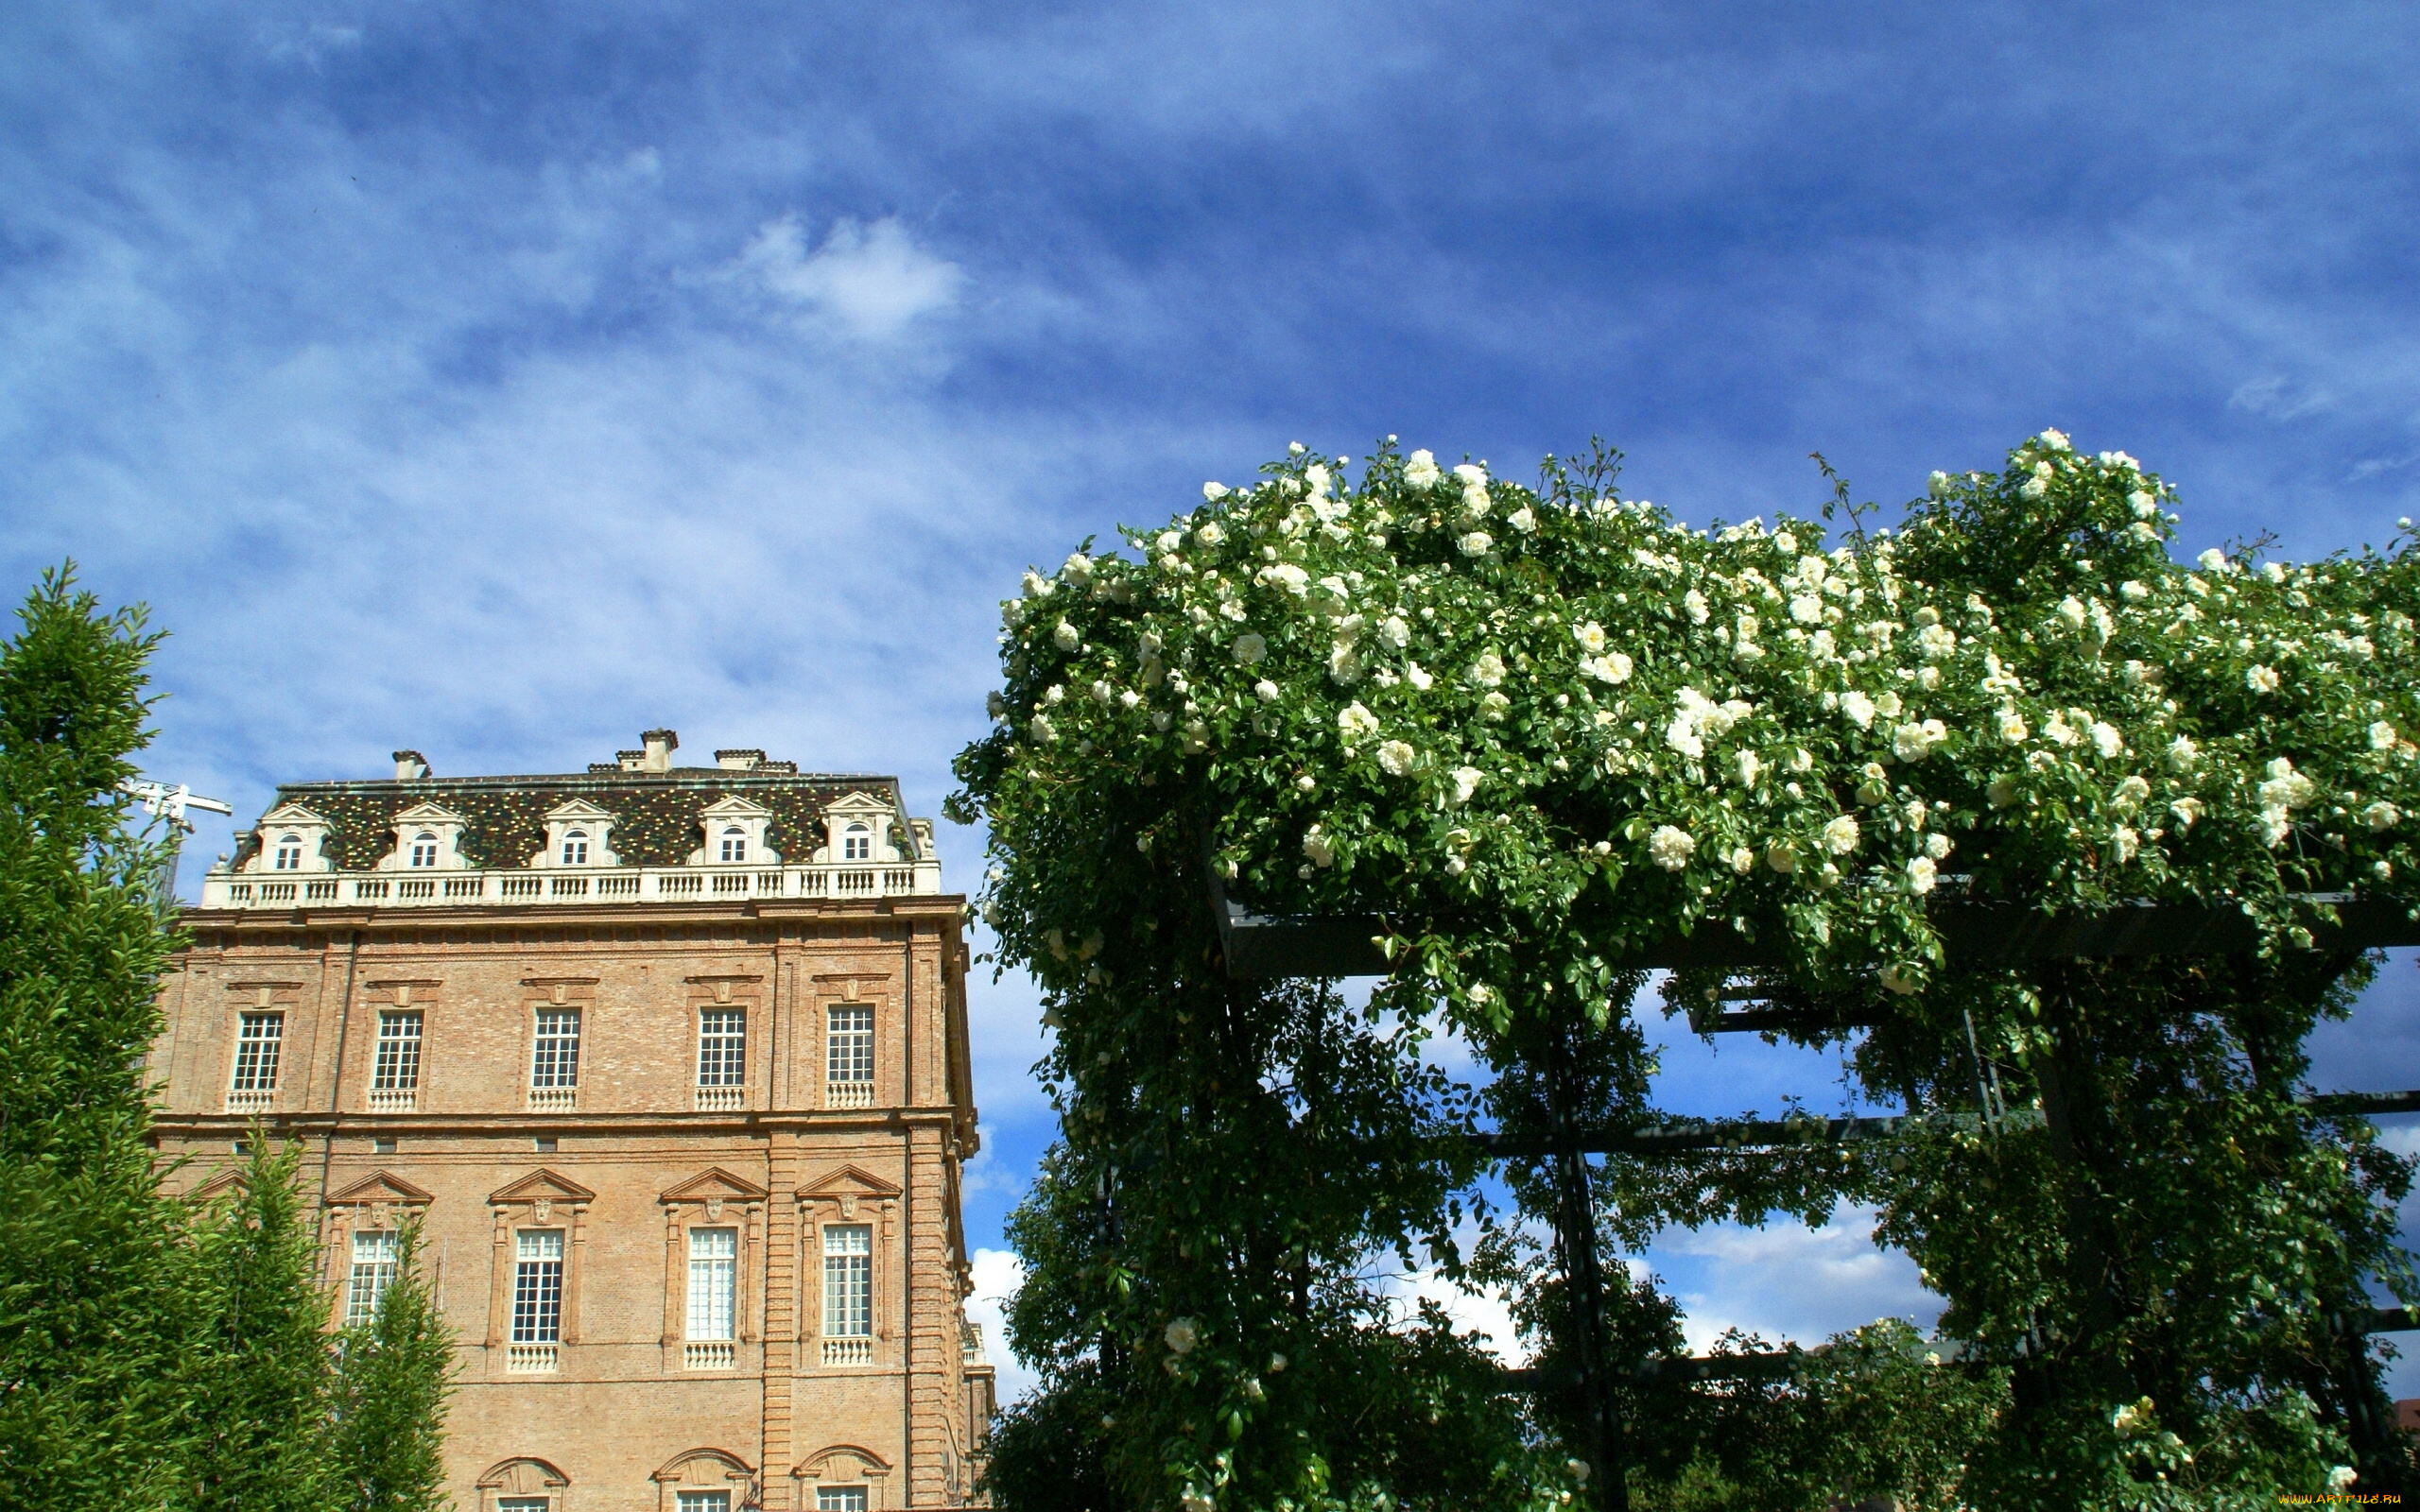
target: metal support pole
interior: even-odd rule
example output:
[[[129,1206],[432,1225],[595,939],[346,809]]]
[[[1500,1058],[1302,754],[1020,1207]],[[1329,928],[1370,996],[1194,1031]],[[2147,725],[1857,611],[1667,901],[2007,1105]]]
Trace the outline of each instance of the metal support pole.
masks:
[[[1586,1423],[1595,1502],[1600,1512],[1630,1512],[1617,1410],[1613,1400],[1613,1384],[1604,1356],[1603,1283],[1597,1252],[1593,1200],[1586,1160],[1570,1127],[1569,1057],[1564,1029],[1557,1027],[1551,1040],[1548,1076],[1549,1111],[1555,1138],[1553,1160],[1558,1192],[1557,1238],[1573,1320],[1580,1390]]]

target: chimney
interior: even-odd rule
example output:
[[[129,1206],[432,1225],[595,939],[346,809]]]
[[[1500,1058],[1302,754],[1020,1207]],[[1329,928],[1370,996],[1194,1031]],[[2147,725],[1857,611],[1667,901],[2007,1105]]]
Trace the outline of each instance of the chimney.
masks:
[[[395,765],[394,779],[399,782],[425,779],[432,775],[429,766],[423,754],[415,750],[405,749],[391,752]]]
[[[663,773],[671,769],[671,752],[679,747],[677,733],[667,728],[643,731],[644,752],[639,769],[647,772]]]
[[[724,770],[746,771],[757,769],[765,763],[766,755],[762,749],[719,749],[715,752],[717,766]]]

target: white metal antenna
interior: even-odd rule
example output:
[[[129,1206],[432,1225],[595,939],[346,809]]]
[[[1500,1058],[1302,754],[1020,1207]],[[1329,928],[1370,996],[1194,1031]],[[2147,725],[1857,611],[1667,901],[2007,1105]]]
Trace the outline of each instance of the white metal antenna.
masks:
[[[193,794],[185,784],[167,785],[156,782],[129,779],[121,782],[119,789],[135,799],[153,816],[166,818],[169,828],[169,850],[160,869],[159,895],[164,906],[173,909],[177,876],[183,838],[194,833],[194,825],[184,817],[189,809],[232,817],[234,810],[224,801]]]

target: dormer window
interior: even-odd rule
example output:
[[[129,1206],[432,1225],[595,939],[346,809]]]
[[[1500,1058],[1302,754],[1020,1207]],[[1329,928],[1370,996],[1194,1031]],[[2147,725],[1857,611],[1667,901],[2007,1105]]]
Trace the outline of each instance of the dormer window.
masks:
[[[301,837],[295,834],[286,834],[280,837],[276,846],[272,869],[281,870],[301,870],[302,852],[302,843]]]
[[[731,826],[724,829],[719,845],[719,860],[724,863],[741,863],[747,861],[747,846],[746,830],[737,826]]]
[[[585,831],[572,830],[565,833],[562,848],[562,863],[566,866],[582,866],[588,864],[589,843]]]
[[[871,830],[866,825],[854,823],[846,828],[843,834],[843,861],[866,861],[872,858],[873,838]]]
[[[432,833],[424,833],[416,835],[411,843],[408,865],[413,868],[435,868],[438,863],[439,846],[437,836]]]

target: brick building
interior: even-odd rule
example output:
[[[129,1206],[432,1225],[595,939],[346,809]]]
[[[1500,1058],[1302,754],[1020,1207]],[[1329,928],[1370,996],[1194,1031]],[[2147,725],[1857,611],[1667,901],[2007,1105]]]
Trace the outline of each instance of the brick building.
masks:
[[[992,1373],[961,1312],[969,1276],[958,1179],[977,1140],[968,1068],[961,898],[942,893],[928,821],[908,817],[891,778],[803,774],[756,751],[717,751],[714,767],[673,766],[671,731],[649,731],[644,747],[577,775],[440,779],[404,751],[391,780],[294,783],[208,877],[163,998],[168,1024],[154,1053],[162,1154],[193,1156],[180,1180],[207,1185],[257,1115],[305,1145],[335,1322],[366,1309],[391,1270],[397,1224],[417,1212],[460,1359],[447,1442],[452,1492],[463,1512],[733,1512],[745,1507],[870,1510],[964,1504],[992,1402]]]

